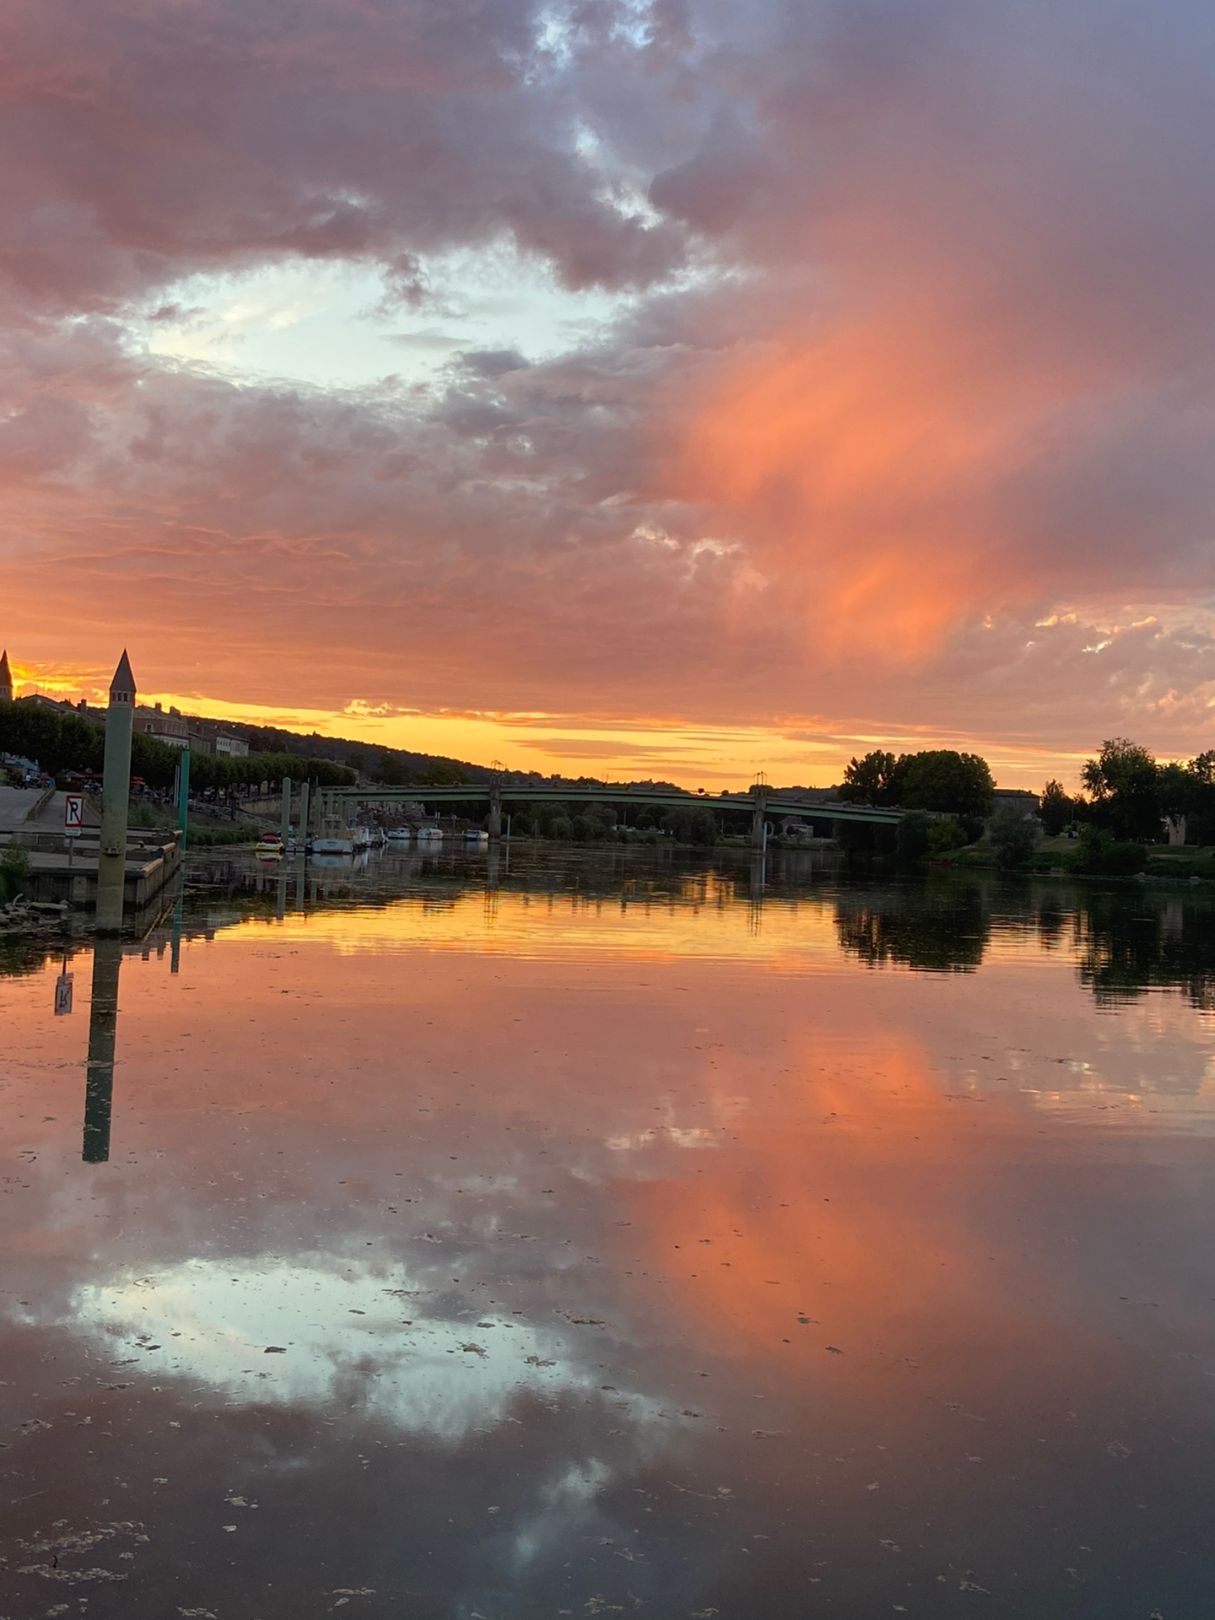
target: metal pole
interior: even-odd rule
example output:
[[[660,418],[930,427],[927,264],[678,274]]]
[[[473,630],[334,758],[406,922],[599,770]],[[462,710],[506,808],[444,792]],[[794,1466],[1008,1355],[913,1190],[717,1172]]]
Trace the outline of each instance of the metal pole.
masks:
[[[190,752],[188,748],[182,750],[179,769],[179,793],[178,816],[181,846],[185,847],[188,829],[189,807]]]

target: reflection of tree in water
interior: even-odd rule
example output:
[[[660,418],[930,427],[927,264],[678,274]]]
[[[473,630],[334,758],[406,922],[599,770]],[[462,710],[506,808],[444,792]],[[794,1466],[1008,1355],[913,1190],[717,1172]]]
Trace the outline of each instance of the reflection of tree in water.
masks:
[[[990,932],[990,914],[985,894],[978,886],[927,883],[905,883],[885,890],[842,891],[836,900],[836,926],[841,947],[872,967],[892,962],[924,971],[969,972],[980,966]]]
[[[1069,908],[1062,905],[1056,896],[1051,896],[1038,903],[1036,918],[1036,927],[1039,940],[1045,947],[1050,948],[1060,943],[1070,920],[1074,923],[1074,912]]]
[[[0,942],[0,977],[12,976],[18,977],[36,974],[41,971],[47,961],[62,954],[65,946],[60,942],[41,939],[25,939],[17,938]]]
[[[1095,891],[1081,898],[1079,922],[1079,971],[1082,982],[1090,987],[1099,1003],[1110,1004],[1131,999],[1153,988],[1179,988],[1198,1010],[1215,1011],[1215,909],[1209,900],[1170,895],[1166,897]]]

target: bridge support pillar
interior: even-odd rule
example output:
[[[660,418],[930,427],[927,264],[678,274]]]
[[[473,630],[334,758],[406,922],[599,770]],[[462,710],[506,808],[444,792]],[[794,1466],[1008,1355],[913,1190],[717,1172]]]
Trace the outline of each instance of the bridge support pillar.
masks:
[[[755,800],[752,819],[751,840],[752,849],[763,854],[766,848],[766,796],[762,791],[755,794]]]
[[[305,849],[310,832],[310,783],[307,779],[300,784],[299,841],[301,852]]]
[[[502,830],[502,802],[500,789],[493,787],[490,793],[490,798],[488,824],[488,831],[491,841],[496,841],[501,838]]]

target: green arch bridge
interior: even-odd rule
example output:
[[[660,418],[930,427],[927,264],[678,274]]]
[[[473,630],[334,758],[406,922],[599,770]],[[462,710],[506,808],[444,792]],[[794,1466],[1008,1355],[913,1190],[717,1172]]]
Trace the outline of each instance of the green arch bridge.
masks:
[[[571,805],[612,803],[668,809],[702,807],[748,813],[752,816],[752,845],[761,849],[765,841],[765,823],[771,818],[896,825],[905,814],[904,810],[834,802],[821,803],[781,797],[766,790],[711,796],[666,789],[652,790],[619,786],[565,788],[518,785],[490,782],[434,786],[321,789],[322,808],[327,817],[346,819],[350,810],[364,805],[418,803],[426,807],[462,803],[488,803],[490,838],[500,836],[503,804],[553,802]]]

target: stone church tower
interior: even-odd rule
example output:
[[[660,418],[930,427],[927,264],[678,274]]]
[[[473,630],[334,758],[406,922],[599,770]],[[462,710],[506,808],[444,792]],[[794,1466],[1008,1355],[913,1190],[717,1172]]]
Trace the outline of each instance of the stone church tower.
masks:
[[[6,649],[0,652],[0,702],[12,702],[14,695],[14,684]]]

